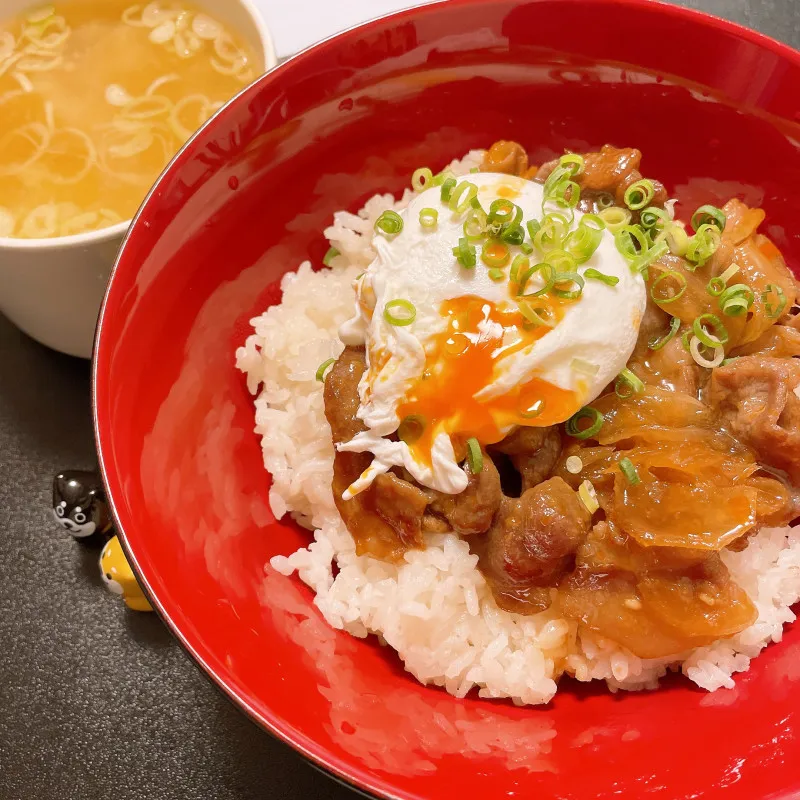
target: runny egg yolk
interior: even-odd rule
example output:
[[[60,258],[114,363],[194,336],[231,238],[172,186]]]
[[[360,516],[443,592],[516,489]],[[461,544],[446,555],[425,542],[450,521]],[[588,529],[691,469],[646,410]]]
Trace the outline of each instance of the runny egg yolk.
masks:
[[[417,462],[430,464],[434,439],[441,433],[451,435],[457,458],[463,457],[465,442],[473,436],[485,446],[500,441],[513,425],[548,426],[562,421],[578,410],[580,403],[576,392],[560,388],[536,377],[503,395],[480,402],[474,396],[491,383],[505,358],[533,344],[553,329],[547,326],[530,324],[516,307],[498,308],[493,302],[474,296],[462,296],[442,303],[439,311],[448,322],[443,331],[432,338],[426,348],[426,369],[398,407],[398,417],[414,424],[401,427],[401,433]],[[557,325],[568,302],[554,298],[537,298],[537,311]]]

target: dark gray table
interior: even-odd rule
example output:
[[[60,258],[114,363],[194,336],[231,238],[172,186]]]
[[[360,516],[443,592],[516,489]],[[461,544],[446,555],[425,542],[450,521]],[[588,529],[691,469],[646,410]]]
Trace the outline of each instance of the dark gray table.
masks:
[[[60,468],[91,468],[94,453],[89,408],[89,364],[50,352],[21,334],[0,315],[0,800],[244,800],[262,798],[353,800],[356,795],[319,775],[291,750],[258,730],[209,684],[154,615],[130,613],[103,588],[96,565],[97,553],[77,546],[54,525],[49,512],[51,478]],[[687,0],[682,4],[726,16],[800,48],[800,0]]]

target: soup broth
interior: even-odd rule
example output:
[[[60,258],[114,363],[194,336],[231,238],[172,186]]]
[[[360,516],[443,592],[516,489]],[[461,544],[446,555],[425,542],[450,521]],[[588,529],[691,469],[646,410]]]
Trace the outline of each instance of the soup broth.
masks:
[[[0,24],[0,237],[42,238],[64,236],[99,229],[131,218],[159,173],[191,134],[262,69],[253,51],[242,37],[192,5],[163,3],[132,5],[124,0],[78,0],[35,9]]]

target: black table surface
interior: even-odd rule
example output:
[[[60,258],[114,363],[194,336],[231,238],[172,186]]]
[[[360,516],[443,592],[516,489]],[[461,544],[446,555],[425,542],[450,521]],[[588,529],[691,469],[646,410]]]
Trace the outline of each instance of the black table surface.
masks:
[[[130,612],[103,588],[97,567],[97,552],[80,547],[55,526],[50,513],[51,477],[62,468],[91,468],[93,459],[88,363],[52,352],[25,337],[0,315],[0,627],[0,800],[248,800],[258,798],[354,800],[357,795],[320,775],[288,747],[260,731],[211,686],[155,615]],[[800,0],[687,0],[683,4],[732,19],[800,48]]]

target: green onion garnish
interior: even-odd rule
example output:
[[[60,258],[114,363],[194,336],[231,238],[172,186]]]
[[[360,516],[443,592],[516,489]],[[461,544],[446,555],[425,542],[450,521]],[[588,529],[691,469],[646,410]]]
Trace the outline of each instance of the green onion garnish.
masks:
[[[535,239],[536,235],[540,229],[541,223],[535,219],[527,221],[526,225],[529,235],[532,241]]]
[[[581,174],[584,170],[585,161],[581,155],[573,153],[568,153],[560,157],[559,162],[559,166],[568,169],[570,173],[570,175],[574,177]]]
[[[717,250],[721,242],[721,237],[720,232],[717,226],[712,224],[702,224],[697,230],[694,236],[689,239],[686,255],[687,260],[697,266],[702,266]]]
[[[477,262],[477,254],[475,246],[470,243],[464,236],[459,239],[459,245],[452,250],[453,254],[463,268],[474,268]]]
[[[654,185],[650,180],[642,179],[629,186],[625,192],[624,201],[627,207],[634,211],[642,209],[649,205],[655,195],[655,189]]]
[[[596,409],[587,405],[581,409],[566,422],[565,429],[566,433],[571,437],[583,440],[593,437],[599,432],[603,424],[604,418],[602,414]],[[590,424],[586,428],[581,428],[580,423],[584,420],[590,420]]]
[[[488,267],[505,267],[511,260],[509,247],[505,244],[501,242],[492,242],[482,248],[481,253],[481,259]]]
[[[339,255],[340,255],[340,251],[334,247],[330,247],[326,253],[323,258],[323,264],[326,266],[330,266],[333,259]]]
[[[416,169],[412,176],[412,187],[416,192],[420,192],[428,188],[433,185],[433,175],[431,170],[426,167]]]
[[[534,309],[526,300],[522,301],[517,301],[517,305],[521,313],[528,323],[536,327],[541,326],[552,328],[555,324],[540,314],[545,310],[541,308]]]
[[[784,290],[777,284],[770,283],[766,286],[764,291],[761,296],[761,300],[764,305],[768,318],[773,319],[780,317],[783,313],[787,304],[787,299]],[[769,297],[774,294],[777,301],[773,303]]]
[[[532,254],[534,249],[532,245],[528,242],[524,242],[519,246],[523,254],[528,255]]]
[[[630,267],[633,272],[640,272],[647,279],[649,266],[658,261],[668,252],[668,246],[664,241],[655,244],[646,251],[638,255],[634,260],[630,262]]]
[[[689,345],[689,351],[694,361],[701,367],[712,369],[718,367],[724,359],[724,350],[722,346],[717,344],[711,348],[714,354],[714,359],[709,359],[700,352],[700,348],[703,344],[697,336],[692,336]]]
[[[335,363],[336,359],[334,358],[330,358],[323,362],[318,368],[315,375],[316,381],[320,382],[324,382],[326,372],[331,365]]]
[[[401,232],[403,228],[403,219],[398,213],[392,210],[385,210],[378,218],[375,223],[375,230],[380,231],[387,235],[395,235]]]
[[[452,193],[457,184],[456,178],[449,177],[441,184],[441,195],[440,195],[442,203],[449,203]]]
[[[615,239],[615,243],[619,252],[630,262],[634,260],[641,254],[647,252],[650,248],[650,244],[647,236],[642,229],[634,225],[626,225],[617,229],[614,235]]]
[[[701,343],[708,347],[716,348],[727,343],[729,338],[727,330],[719,318],[712,314],[705,313],[698,316],[692,323],[692,330],[694,334]],[[709,333],[705,328],[710,328],[713,333]]]
[[[521,208],[509,200],[504,198],[498,198],[491,203],[488,218],[490,224],[494,223],[502,226],[509,223],[520,224],[523,217],[523,212]]]
[[[501,234],[501,240],[506,243],[513,246],[521,246],[524,241],[525,235],[524,229],[519,225],[510,225],[505,228]]]
[[[650,206],[640,211],[640,221],[642,226],[648,229],[655,229],[661,227],[665,227],[672,222],[666,211],[660,208]]]
[[[721,363],[721,366],[726,366],[735,361],[740,357],[734,356],[734,357],[724,358]]]
[[[496,282],[502,281],[504,279],[505,275],[502,269],[496,268],[492,268],[488,270],[488,275],[490,279]]]
[[[419,221],[421,226],[425,228],[435,228],[438,222],[438,209],[427,207],[421,210],[419,214]]]
[[[594,487],[590,481],[584,480],[580,485],[578,491],[579,498],[589,513],[593,515],[600,507]],[[569,457],[566,461],[569,462]]]
[[[615,201],[613,195],[607,192],[601,192],[596,195],[595,200],[596,205],[601,211],[614,206]]]
[[[565,180],[555,185],[551,193],[547,198],[562,208],[567,208],[572,209],[576,208],[580,200],[580,187],[575,181]]]
[[[585,279],[591,279],[600,281],[609,286],[616,286],[619,282],[619,278],[615,276],[606,275],[593,268],[587,268],[583,274]]]
[[[690,347],[692,336],[692,331],[690,327],[681,335],[681,342],[684,349],[687,353],[691,353],[691,347]]]
[[[426,419],[422,416],[415,413],[404,418],[401,422],[397,430],[398,438],[409,446],[417,441],[422,435],[426,426]]]
[[[754,303],[755,297],[753,291],[745,284],[740,283],[725,289],[719,297],[719,304],[724,314],[728,316],[741,316],[747,313]]]
[[[577,228],[567,235],[563,248],[577,259],[578,263],[585,263],[594,253],[600,245],[605,227],[605,223],[599,216],[592,214],[587,214],[581,220]]]
[[[402,327],[410,325],[416,319],[416,310],[414,306],[410,301],[403,299],[395,299],[385,304],[383,315],[386,321],[392,325]]]
[[[581,297],[585,282],[582,276],[574,271],[557,273],[554,283],[553,294],[563,299],[577,299]],[[562,289],[557,287],[562,284],[574,284],[575,289]]]
[[[569,232],[571,223],[569,219],[564,215],[558,212],[552,212],[545,215],[541,221],[540,226],[534,237],[534,244],[540,251],[545,252],[554,249],[559,248]]]
[[[667,343],[673,339],[680,327],[681,321],[678,317],[671,317],[670,330],[662,337],[652,337],[648,343],[649,350],[658,350],[664,347]]]
[[[478,190],[476,185],[467,181],[463,181],[452,191],[449,202],[449,208],[458,214],[464,213],[470,207],[472,199],[477,197]]]
[[[607,228],[610,232],[615,233],[629,223],[631,219],[631,211],[619,207],[613,206],[601,210],[598,215],[605,223]]]
[[[664,270],[655,280],[652,284],[650,290],[650,295],[653,301],[660,305],[671,303],[676,301],[686,292],[688,283],[686,277],[677,271],[671,270]],[[669,295],[659,295],[656,290],[660,283],[672,279],[678,283],[678,289]]]
[[[644,383],[629,368],[624,368],[619,375],[615,383],[615,393],[619,398],[624,400],[629,398],[635,394],[639,394],[643,392],[645,388]]]
[[[558,275],[554,266],[548,262],[541,262],[530,268],[526,268],[529,261],[525,257],[525,269],[518,271],[516,279],[519,285],[518,292],[518,296],[533,297],[538,297],[544,295],[553,288],[556,282]],[[523,294],[529,280],[535,273],[540,271],[542,272],[544,283],[542,287],[536,291],[527,294]]]
[[[619,468],[630,484],[633,486],[640,484],[641,480],[635,467],[628,457],[624,457],[619,462]]]
[[[529,259],[522,255],[517,255],[513,260],[509,276],[511,281],[516,282],[520,282],[520,277],[529,268],[530,264]]]
[[[725,290],[725,282],[720,275],[710,279],[706,287],[707,293],[713,297],[719,297]]]
[[[473,437],[466,441],[468,455],[468,459],[470,470],[473,475],[479,474],[483,468],[483,454],[479,443],[477,439]]]
[[[464,234],[468,240],[473,242],[482,240],[486,236],[487,217],[484,211],[472,208],[468,214],[463,224],[463,230]]]
[[[689,245],[689,237],[684,228],[677,224],[673,223],[660,234],[658,238],[662,237],[667,244],[671,253],[682,258],[687,252]]]
[[[726,216],[722,210],[712,205],[703,205],[697,209],[691,220],[691,226],[696,231],[702,226],[708,224],[716,225],[720,232],[723,232],[726,226]]]

